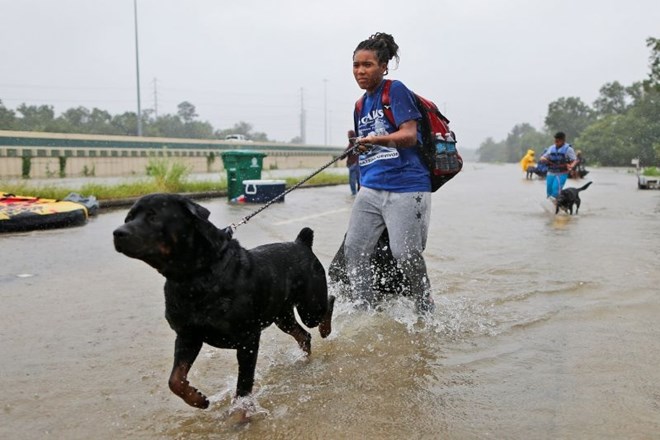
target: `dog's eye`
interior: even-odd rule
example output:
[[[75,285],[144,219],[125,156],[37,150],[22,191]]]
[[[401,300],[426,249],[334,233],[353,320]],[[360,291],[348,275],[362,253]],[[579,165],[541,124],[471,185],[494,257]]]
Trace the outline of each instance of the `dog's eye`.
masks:
[[[152,222],[156,220],[156,212],[153,210],[149,210],[146,214],[146,219],[148,222]]]

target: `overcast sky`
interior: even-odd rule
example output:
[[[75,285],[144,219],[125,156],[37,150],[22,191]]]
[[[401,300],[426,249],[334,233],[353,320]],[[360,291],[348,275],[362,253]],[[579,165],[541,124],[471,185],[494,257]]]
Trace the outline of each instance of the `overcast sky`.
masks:
[[[156,108],[159,114],[176,113],[179,102],[188,101],[195,105],[200,120],[208,121],[217,129],[229,128],[241,120],[278,141],[288,141],[300,134],[301,100],[307,116],[306,133],[308,143],[344,145],[347,130],[351,128],[353,103],[362,93],[352,77],[352,53],[358,43],[376,31],[391,33],[399,45],[401,61],[398,70],[390,70],[389,78],[402,80],[409,88],[435,101],[448,116],[463,148],[477,148],[487,136],[501,141],[515,124],[527,122],[540,129],[549,103],[561,97],[576,96],[591,106],[602,85],[616,80],[625,85],[647,78],[649,51],[645,44],[646,37],[660,38],[660,0],[613,0],[450,0],[409,1],[379,0],[137,0],[141,101],[143,110]],[[101,108],[114,114],[137,110],[134,13],[133,0],[0,0],[0,101],[12,110],[21,104],[54,106],[57,115],[71,107]]]

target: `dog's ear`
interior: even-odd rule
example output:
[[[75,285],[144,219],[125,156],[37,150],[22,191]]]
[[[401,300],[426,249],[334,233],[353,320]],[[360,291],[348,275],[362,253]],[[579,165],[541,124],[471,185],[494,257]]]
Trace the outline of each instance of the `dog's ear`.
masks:
[[[184,203],[186,208],[194,215],[204,220],[208,220],[210,215],[210,211],[198,204],[189,199],[184,199]]]
[[[214,247],[219,245],[225,241],[232,237],[226,237],[224,233],[208,220],[210,215],[210,211],[202,206],[188,199],[184,199],[185,208],[191,213],[194,219],[195,230],[212,246]]]

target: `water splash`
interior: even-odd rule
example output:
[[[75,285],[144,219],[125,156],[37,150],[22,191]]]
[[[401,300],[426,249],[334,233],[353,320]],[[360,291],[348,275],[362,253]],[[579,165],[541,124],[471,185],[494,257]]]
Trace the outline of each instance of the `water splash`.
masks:
[[[250,396],[240,397],[233,400],[231,405],[223,414],[230,423],[244,423],[266,418],[270,415],[269,411],[260,405],[255,395],[248,395]]]

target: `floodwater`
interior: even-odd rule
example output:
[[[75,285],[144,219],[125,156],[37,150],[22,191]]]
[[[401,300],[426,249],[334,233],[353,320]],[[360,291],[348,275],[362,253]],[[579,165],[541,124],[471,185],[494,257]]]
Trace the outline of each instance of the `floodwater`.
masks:
[[[355,311],[345,300],[337,303],[333,334],[323,341],[313,329],[312,357],[306,361],[293,339],[272,327],[263,332],[253,400],[255,415],[250,423],[236,426],[229,417],[237,371],[235,352],[205,347],[191,371],[191,382],[212,398],[209,410],[192,409],[169,391],[167,381],[172,362],[174,335],[164,319],[163,278],[144,263],[114,252],[111,231],[123,221],[126,209],[104,212],[80,228],[0,235],[0,439],[118,439],[226,439],[643,439],[660,438],[660,227],[660,190],[637,191],[635,176],[622,169],[593,169],[584,181],[567,183],[574,187],[592,179],[594,184],[583,193],[579,216],[553,216],[541,207],[546,185],[541,181],[526,181],[517,166],[468,164],[464,172],[433,196],[432,232],[426,255],[438,310],[429,322],[418,322],[407,300],[393,301],[380,312]],[[352,201],[347,185],[296,190],[237,229],[235,236],[247,247],[294,238],[304,225],[315,229],[315,251],[327,269],[345,231]],[[223,227],[255,211],[256,205],[229,205],[225,199],[202,200],[216,225]]]

